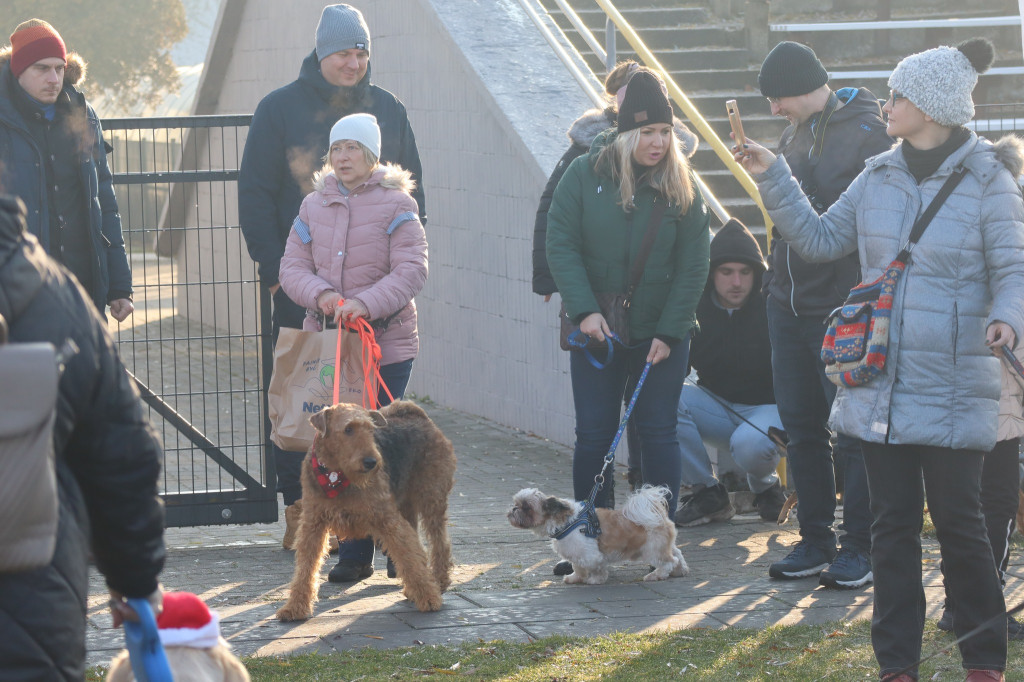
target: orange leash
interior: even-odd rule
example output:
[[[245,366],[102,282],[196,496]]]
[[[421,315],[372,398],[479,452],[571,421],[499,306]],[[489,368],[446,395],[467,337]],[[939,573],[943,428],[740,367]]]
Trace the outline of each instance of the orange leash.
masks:
[[[343,329],[347,332],[356,332],[359,336],[361,344],[361,353],[360,362],[363,373],[363,408],[372,410],[379,408],[378,393],[376,386],[382,386],[390,402],[394,399],[380,374],[380,366],[382,354],[380,347],[376,340],[373,329],[367,320],[361,317],[353,322],[342,321],[338,326],[338,334],[336,347],[333,403],[338,405],[340,398],[340,392],[341,342]],[[340,299],[338,303],[339,307],[344,304],[344,299]]]

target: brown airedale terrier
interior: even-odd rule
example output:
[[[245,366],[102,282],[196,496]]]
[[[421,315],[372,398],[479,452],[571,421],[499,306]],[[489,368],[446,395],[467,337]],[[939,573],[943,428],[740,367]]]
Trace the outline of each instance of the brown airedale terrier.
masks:
[[[295,570],[287,603],[276,612],[282,622],[311,618],[330,531],[342,537],[359,538],[371,536],[380,543],[395,565],[406,596],[422,611],[440,610],[443,593],[451,582],[452,561],[447,508],[448,498],[453,486],[456,460],[451,443],[417,404],[407,401],[397,401],[377,411],[367,411],[354,404],[341,404],[325,409],[310,418],[316,432],[314,442],[303,463],[301,478],[303,507],[296,543]],[[422,526],[430,547],[430,562],[419,539],[418,526]]]

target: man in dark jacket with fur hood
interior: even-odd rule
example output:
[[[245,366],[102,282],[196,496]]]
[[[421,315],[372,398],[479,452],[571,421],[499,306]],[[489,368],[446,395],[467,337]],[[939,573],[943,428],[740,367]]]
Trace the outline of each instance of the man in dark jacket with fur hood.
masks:
[[[47,256],[34,236],[25,233],[25,205],[11,197],[0,197],[0,314],[8,321],[10,342],[48,342],[58,348],[63,360],[53,432],[59,514],[54,555],[49,564],[40,568],[0,574],[0,679],[80,681],[85,677],[86,603],[90,553],[108,582],[117,623],[128,612],[123,597],[147,598],[157,611],[162,599],[157,579],[164,563],[163,508],[157,494],[161,447],[143,415],[139,397],[97,312],[87,302],[86,294],[65,269]]]
[[[843,536],[838,539],[835,531],[836,481],[828,419],[836,388],[825,376],[820,350],[826,327],[822,322],[860,280],[857,253],[829,263],[804,262],[774,229],[765,284],[776,398],[781,420],[790,439],[788,447],[789,473],[799,499],[797,510],[801,540],[787,557],[770,565],[768,574],[780,580],[819,576],[820,584],[848,589],[863,586],[872,579],[870,556],[870,513],[866,477],[859,441],[840,435],[836,448],[837,469],[845,473]],[[758,78],[761,93],[769,99],[773,115],[786,117],[792,124],[783,132],[778,150],[787,159],[796,179],[818,213],[825,213],[864,168],[867,159],[889,149],[894,141],[887,135],[876,96],[864,88],[844,88],[834,93],[827,84],[828,74],[810,47],[789,41],[779,43],[764,60]]]
[[[361,12],[348,4],[325,6],[316,30],[316,48],[303,61],[298,79],[264,97],[256,108],[241,160],[238,184],[239,222],[251,257],[258,264],[259,278],[273,296],[273,337],[275,344],[280,327],[301,328],[306,309],[291,301],[279,285],[279,269],[287,238],[304,197],[313,190],[313,174],[323,166],[332,126],[342,117],[355,113],[373,114],[381,130],[380,161],[394,163],[411,172],[416,184],[412,194],[419,207],[420,222],[426,226],[426,212],[421,175],[421,166],[414,136],[403,103],[391,93],[370,83],[370,32]],[[301,490],[299,474],[305,452],[288,452],[274,446],[278,485],[286,506],[285,547],[290,549],[299,517]],[[352,582],[372,575],[373,543],[367,540],[343,542],[338,565],[328,574],[331,582]]]
[[[697,309],[699,328],[691,341],[690,364],[698,373],[698,384],[684,383],[678,409],[677,434],[680,443],[684,484],[701,488],[678,508],[674,521],[681,527],[728,519],[735,513],[727,492],[715,474],[704,441],[716,446],[720,458],[729,453],[755,494],[755,505],[763,519],[776,520],[786,499],[775,471],[781,452],[768,435],[770,427],[782,428],[774,396],[767,319],[760,285],[765,266],[761,250],[752,234],[735,218],[718,230],[710,245],[710,269],[708,281]]]
[[[124,243],[120,218],[106,157],[108,150],[97,115],[77,87],[85,80],[86,64],[78,54],[66,52],[65,44],[56,30],[45,21],[34,19],[21,23],[11,36],[11,44],[0,52],[0,192],[17,195],[28,205],[28,231],[37,237],[47,253],[69,269],[81,283],[101,314],[109,304],[112,317],[123,322],[132,312],[132,278]]]

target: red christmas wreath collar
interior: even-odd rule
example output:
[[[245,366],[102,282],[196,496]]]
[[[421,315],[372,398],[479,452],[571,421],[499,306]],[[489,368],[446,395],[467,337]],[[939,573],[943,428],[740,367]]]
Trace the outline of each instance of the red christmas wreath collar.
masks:
[[[336,497],[346,488],[350,485],[351,481],[341,471],[331,471],[317,459],[315,452],[317,440],[315,437],[311,450],[311,464],[318,483],[328,498],[332,498]]]

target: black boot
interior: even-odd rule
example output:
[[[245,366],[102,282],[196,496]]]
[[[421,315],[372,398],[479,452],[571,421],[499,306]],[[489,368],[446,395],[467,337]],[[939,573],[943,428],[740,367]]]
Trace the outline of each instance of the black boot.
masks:
[[[371,576],[374,570],[371,564],[364,564],[352,559],[341,559],[330,571],[328,575],[328,581],[332,583],[346,583],[357,582]]]

